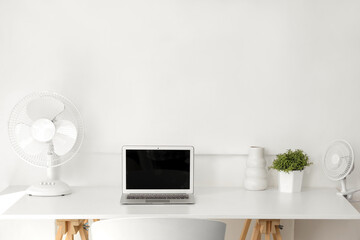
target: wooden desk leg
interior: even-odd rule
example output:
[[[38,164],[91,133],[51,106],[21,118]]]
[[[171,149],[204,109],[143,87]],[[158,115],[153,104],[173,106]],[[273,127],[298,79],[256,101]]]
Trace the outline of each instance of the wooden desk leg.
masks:
[[[77,223],[76,221],[75,232],[73,235],[76,235],[74,234],[79,233],[81,238],[81,240],[88,240],[88,232],[89,231],[85,230],[84,226],[88,221],[89,220],[79,220]]]
[[[276,240],[282,240],[281,234],[280,233],[279,226],[276,226],[275,230],[276,228]]]
[[[88,232],[86,231],[85,230],[82,226],[79,230],[79,235],[80,233],[81,240],[88,240]]]
[[[280,232],[280,220],[276,219],[278,220],[272,220],[271,223],[272,227],[271,225],[271,232],[273,236],[273,239],[276,240],[282,240],[282,238]]]
[[[72,234],[68,233],[67,232],[65,240],[74,240],[74,236]]]
[[[254,227],[252,235],[251,240],[258,240],[260,236],[260,225],[258,220],[257,219],[256,223],[255,227]]]
[[[81,228],[79,230],[79,235],[80,233],[81,240],[88,240],[88,236],[89,224],[89,220],[87,219],[83,220],[82,219]]]
[[[59,227],[56,235],[55,240],[62,240],[63,235],[61,227]]]
[[[251,219],[246,219],[241,233],[240,240],[245,240],[247,235],[248,231],[251,221]]]
[[[63,220],[56,220],[56,224],[58,228],[57,233],[55,239],[58,240],[62,240],[63,236],[67,231],[66,226],[66,222]]]
[[[270,240],[271,225],[271,221],[266,221],[265,224],[265,240]]]
[[[271,235],[273,236],[273,240],[277,240],[276,234],[274,233]]]
[[[80,234],[81,240],[88,240],[88,232],[84,229],[84,225],[87,221],[88,220],[78,219],[69,219],[65,220],[56,220],[56,224],[58,228],[55,240],[62,240],[64,235],[65,236],[66,236],[65,240],[74,240],[74,236],[78,233]]]
[[[270,240],[271,235],[273,236],[273,240],[282,240],[279,227],[280,223],[280,219],[258,219],[254,228],[252,233],[251,240],[261,240],[261,235],[265,233],[265,240]],[[240,238],[240,240],[245,240],[247,235],[248,230],[251,222],[251,219],[246,219]]]
[[[271,227],[271,231],[273,238],[273,240],[277,240],[276,232],[276,228],[278,228],[278,226],[280,223],[280,221],[276,222],[273,222]]]
[[[74,240],[74,234],[76,234],[76,231],[74,225],[74,221],[70,220],[66,222],[67,226],[67,231],[68,229],[66,236],[66,240]]]
[[[265,240],[270,240],[271,235],[273,236],[273,240],[282,240],[279,229],[280,221],[279,219],[260,219],[256,221],[259,226],[259,231],[260,237],[259,235],[258,239],[261,239],[261,235],[264,234],[265,236]]]

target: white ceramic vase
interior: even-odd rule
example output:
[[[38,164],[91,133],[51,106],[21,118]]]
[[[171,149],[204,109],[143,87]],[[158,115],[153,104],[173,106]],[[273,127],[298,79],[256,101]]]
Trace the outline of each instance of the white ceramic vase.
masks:
[[[281,192],[285,192],[289,193],[296,192],[301,192],[302,183],[303,175],[303,171],[292,171],[288,173],[281,171],[280,170],[278,179],[279,179],[278,185],[280,193]]]
[[[248,158],[246,162],[246,167],[244,183],[244,188],[248,190],[252,190],[257,191],[266,189],[268,184],[267,181],[267,177],[268,175],[266,167],[266,162],[264,158],[264,148],[255,146],[251,146],[249,150],[249,153]]]

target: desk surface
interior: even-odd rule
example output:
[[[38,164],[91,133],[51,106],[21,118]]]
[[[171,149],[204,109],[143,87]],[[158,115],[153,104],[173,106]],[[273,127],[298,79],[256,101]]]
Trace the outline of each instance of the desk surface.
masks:
[[[192,205],[121,205],[119,201],[121,194],[120,187],[73,187],[73,194],[62,197],[30,197],[21,192],[26,188],[19,186],[11,186],[1,193],[0,199],[15,194],[20,194],[12,203],[0,212],[0,219],[22,219],[26,218],[35,219],[100,219],[122,217],[182,217],[220,219],[294,219],[360,219],[360,214],[344,197],[336,195],[336,189],[324,188],[311,188],[305,189],[300,193],[279,193],[276,188],[263,191],[247,191],[241,188],[223,187],[196,188],[196,203]]]

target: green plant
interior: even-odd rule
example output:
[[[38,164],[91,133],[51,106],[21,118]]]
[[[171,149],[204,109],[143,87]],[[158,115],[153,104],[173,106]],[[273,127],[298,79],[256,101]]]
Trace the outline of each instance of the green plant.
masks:
[[[313,163],[309,161],[309,159],[308,155],[303,152],[303,150],[296,149],[298,150],[293,151],[290,149],[285,152],[286,153],[276,155],[276,159],[273,162],[269,169],[274,169],[280,171],[288,172],[293,171],[300,171],[304,170],[304,168],[311,165]]]

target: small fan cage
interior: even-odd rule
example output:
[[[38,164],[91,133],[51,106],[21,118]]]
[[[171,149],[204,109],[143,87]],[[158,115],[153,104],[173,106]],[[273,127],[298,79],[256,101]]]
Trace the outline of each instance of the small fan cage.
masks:
[[[323,166],[325,174],[331,179],[335,181],[344,179],[352,170],[354,166],[354,154],[350,144],[343,140],[337,140],[330,144],[327,150],[323,160]],[[338,161],[333,161],[334,157],[338,158]]]
[[[61,165],[72,159],[78,151],[83,140],[84,132],[83,124],[80,113],[74,104],[68,99],[60,94],[49,92],[41,92],[37,93],[34,93],[25,97],[16,105],[12,111],[9,119],[8,130],[10,141],[13,148],[20,158],[32,165],[40,167],[56,167]],[[33,155],[28,154],[20,147],[16,136],[15,129],[18,124],[25,124],[30,126],[34,120],[27,115],[27,106],[34,100],[39,100],[46,102],[47,101],[59,101],[64,105],[65,109],[60,114],[56,116],[56,120],[69,120],[74,124],[77,130],[77,137],[75,143],[69,152],[61,156],[53,154],[49,158],[49,153],[45,151],[39,154]]]

